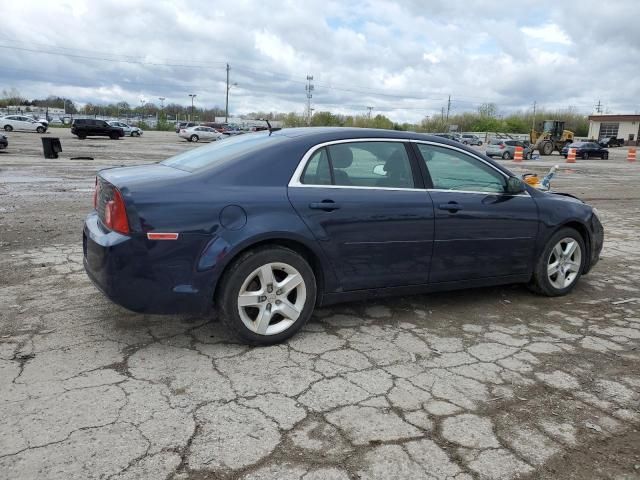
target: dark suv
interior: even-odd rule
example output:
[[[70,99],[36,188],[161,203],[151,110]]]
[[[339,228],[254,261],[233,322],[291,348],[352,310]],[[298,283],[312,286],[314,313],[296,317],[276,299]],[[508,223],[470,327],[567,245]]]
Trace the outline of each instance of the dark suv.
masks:
[[[121,128],[112,126],[104,120],[92,119],[75,119],[72,124],[71,133],[75,135],[80,139],[84,139],[88,136],[106,136],[116,140],[124,136],[124,130]]]

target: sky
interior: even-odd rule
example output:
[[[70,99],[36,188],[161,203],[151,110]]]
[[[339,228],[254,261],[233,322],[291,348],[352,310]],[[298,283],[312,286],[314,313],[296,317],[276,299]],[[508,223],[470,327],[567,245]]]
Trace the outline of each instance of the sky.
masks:
[[[473,1],[443,0],[419,0],[389,1],[373,0],[227,1],[91,0],[22,1],[0,0],[0,90],[15,88],[26,98],[67,97],[79,104],[126,101],[136,106],[142,101],[190,104],[189,94],[196,94],[195,103],[201,107],[225,106],[226,64],[230,64],[229,110],[234,115],[257,111],[304,113],[306,106],[306,76],[313,76],[313,109],[348,114],[380,113],[397,122],[417,122],[427,116],[439,116],[450,100],[451,114],[476,110],[482,103],[495,103],[500,113],[531,109],[534,101],[541,108],[570,108],[589,115],[600,100],[604,113],[640,113],[640,4],[637,0]]]

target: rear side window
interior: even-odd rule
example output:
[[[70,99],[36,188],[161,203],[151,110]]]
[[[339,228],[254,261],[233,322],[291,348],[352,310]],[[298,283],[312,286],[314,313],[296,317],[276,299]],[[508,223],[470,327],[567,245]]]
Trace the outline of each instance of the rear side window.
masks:
[[[385,187],[390,188],[413,188],[414,184],[410,161],[404,144],[400,142],[356,142],[331,145],[328,149],[331,165],[333,169],[334,181],[335,185],[348,186]]]
[[[315,152],[309,161],[301,178],[301,183],[309,185],[331,185],[332,181],[330,169],[327,152],[325,148],[322,148]]]

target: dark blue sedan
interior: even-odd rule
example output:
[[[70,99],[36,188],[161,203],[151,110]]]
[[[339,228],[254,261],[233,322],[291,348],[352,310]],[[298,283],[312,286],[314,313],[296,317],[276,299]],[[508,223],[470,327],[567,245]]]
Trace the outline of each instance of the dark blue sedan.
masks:
[[[220,317],[248,343],[269,344],[287,339],[303,326],[316,306],[373,297],[512,283],[525,283],[538,293],[551,296],[567,294],[598,260],[603,241],[603,230],[595,209],[570,195],[545,193],[524,184],[504,167],[460,143],[438,137],[398,131],[332,128],[305,128],[246,134],[186,152],[157,164],[101,170],[96,178],[95,209],[85,220],[83,240],[85,268],[90,278],[111,300],[133,311],[153,313],[206,312],[215,307]]]

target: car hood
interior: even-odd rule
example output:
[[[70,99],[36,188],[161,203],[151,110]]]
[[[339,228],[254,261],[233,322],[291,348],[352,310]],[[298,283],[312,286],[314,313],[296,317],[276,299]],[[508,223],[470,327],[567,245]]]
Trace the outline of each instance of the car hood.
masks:
[[[564,192],[560,192],[550,191],[546,193],[556,199],[576,203],[584,204],[585,202],[579,198],[569,193]]]

